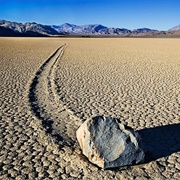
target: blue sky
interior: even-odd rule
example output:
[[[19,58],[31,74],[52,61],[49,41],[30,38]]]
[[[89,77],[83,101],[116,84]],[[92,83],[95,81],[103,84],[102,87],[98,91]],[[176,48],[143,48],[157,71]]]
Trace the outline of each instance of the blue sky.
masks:
[[[172,27],[180,24],[180,0],[0,0],[0,19],[18,22],[35,22],[43,24],[52,25],[59,25],[67,22],[70,23],[79,25],[90,24],[101,24],[110,27],[116,27],[132,29],[146,27],[161,30],[167,30]]]

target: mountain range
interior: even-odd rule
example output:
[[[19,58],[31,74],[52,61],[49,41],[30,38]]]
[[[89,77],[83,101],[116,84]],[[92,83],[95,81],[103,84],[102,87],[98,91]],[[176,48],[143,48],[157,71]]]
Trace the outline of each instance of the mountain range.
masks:
[[[165,31],[160,31],[152,29],[146,28],[141,28],[133,30],[131,30],[123,28],[111,28],[98,24],[84,25],[80,26],[72,24],[67,23],[60,25],[44,25],[33,22],[32,23],[28,22],[23,24],[23,23],[12,22],[4,20],[0,20],[0,36],[36,36],[67,36],[72,35],[70,36],[77,35],[83,35],[88,36],[92,35],[105,36],[147,36],[158,35],[175,34],[180,31],[180,25],[170,29],[171,30]]]

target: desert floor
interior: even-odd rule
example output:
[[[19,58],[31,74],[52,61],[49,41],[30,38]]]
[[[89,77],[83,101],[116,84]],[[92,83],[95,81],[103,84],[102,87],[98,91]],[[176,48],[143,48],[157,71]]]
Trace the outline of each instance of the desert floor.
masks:
[[[0,179],[68,179],[101,180],[116,179],[180,179],[180,43],[179,39],[141,39],[135,38],[131,39],[121,38],[47,38],[0,38]],[[92,164],[82,155],[76,139],[75,132],[85,119],[97,114],[119,118],[122,123],[131,127],[138,131],[142,138],[146,154],[146,160],[145,164],[118,168],[111,170],[101,170]]]

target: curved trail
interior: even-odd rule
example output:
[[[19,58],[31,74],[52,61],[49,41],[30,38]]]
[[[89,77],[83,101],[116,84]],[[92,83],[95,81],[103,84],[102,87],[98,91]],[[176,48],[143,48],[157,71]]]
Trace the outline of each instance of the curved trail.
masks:
[[[30,86],[29,93],[28,98],[29,96],[29,102],[34,115],[39,119],[41,120],[42,124],[42,125],[46,130],[46,132],[50,134],[60,143],[60,142],[64,145],[68,146],[72,146],[75,142],[75,136],[76,128],[77,130],[79,124],[79,120],[64,106],[60,103],[58,96],[56,92],[56,88],[54,80],[54,75],[56,67],[58,62],[61,58],[67,45],[68,44],[65,44],[57,49],[44,63],[38,70],[35,75]]]

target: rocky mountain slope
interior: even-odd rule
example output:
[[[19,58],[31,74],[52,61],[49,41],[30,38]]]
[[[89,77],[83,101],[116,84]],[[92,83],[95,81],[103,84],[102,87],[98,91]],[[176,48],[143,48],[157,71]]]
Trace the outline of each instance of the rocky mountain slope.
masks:
[[[31,34],[36,36],[41,35],[39,36],[46,35],[44,36],[55,35],[59,35],[59,33],[55,30],[49,26],[45,25],[38,24],[34,22],[33,23],[29,23],[29,22],[24,24],[20,23],[7,21],[3,20],[0,21],[0,26],[6,28],[6,30],[10,32],[10,30],[11,30],[17,34],[22,36],[27,34],[28,36],[28,33],[31,37],[30,33]],[[4,28],[3,31],[5,30]]]
[[[168,30],[167,33],[173,35],[171,36],[180,37],[180,25],[178,25]]]
[[[180,25],[178,25],[168,30],[169,31],[176,31],[180,30]]]

